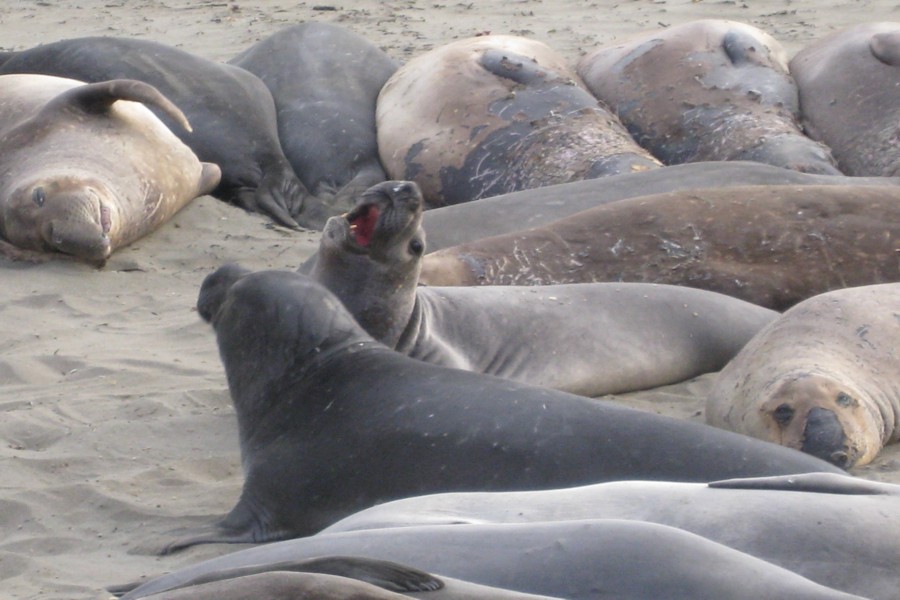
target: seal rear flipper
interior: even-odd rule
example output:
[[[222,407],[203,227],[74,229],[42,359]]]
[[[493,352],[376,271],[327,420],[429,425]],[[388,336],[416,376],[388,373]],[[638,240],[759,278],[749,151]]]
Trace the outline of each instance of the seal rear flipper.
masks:
[[[196,196],[199,196],[211,194],[220,183],[222,174],[220,167],[216,164],[207,162],[201,162],[201,173],[198,183]]]
[[[889,66],[900,67],[900,31],[892,31],[873,35],[870,41],[869,46],[872,53],[879,61]]]
[[[157,108],[171,118],[189,133],[192,129],[186,117],[180,109],[152,85],[140,81],[127,79],[115,79],[76,87],[66,91],[55,98],[41,111],[42,115],[49,111],[70,110],[76,109],[88,114],[103,114],[109,111],[111,106],[117,101],[122,100],[137,102]]]
[[[900,494],[900,486],[867,480],[847,475],[823,472],[781,476],[731,479],[711,482],[707,485],[711,488],[728,489],[749,489],[783,491],[792,491],[837,494],[854,495],[893,495]]]

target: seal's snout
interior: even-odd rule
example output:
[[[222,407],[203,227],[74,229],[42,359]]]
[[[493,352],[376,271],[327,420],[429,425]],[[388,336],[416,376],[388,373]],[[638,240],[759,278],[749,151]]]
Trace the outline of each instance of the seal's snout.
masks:
[[[808,413],[801,450],[830,462],[842,468],[850,466],[851,459],[846,450],[846,437],[842,426],[837,416],[833,411],[815,406]]]

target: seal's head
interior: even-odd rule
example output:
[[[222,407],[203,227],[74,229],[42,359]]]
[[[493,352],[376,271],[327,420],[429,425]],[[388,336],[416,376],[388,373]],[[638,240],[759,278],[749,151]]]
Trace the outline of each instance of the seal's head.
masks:
[[[2,217],[3,237],[13,245],[31,250],[57,252],[71,255],[87,261],[103,264],[111,254],[112,248],[110,233],[116,229],[118,215],[115,201],[109,201],[113,192],[100,181],[76,175],[64,174],[32,180],[13,189],[5,203]]]
[[[871,403],[860,402],[861,392],[826,375],[802,373],[783,378],[773,384],[767,400],[760,407],[760,415],[769,432],[771,441],[809,453],[843,468],[870,462],[881,448],[884,425],[881,418],[865,407]]]
[[[371,187],[364,192],[353,209],[344,215],[333,217],[326,223],[319,252],[328,257],[337,253],[365,255],[374,261],[382,263],[390,262],[395,268],[400,264],[420,262],[425,248],[425,235],[422,228],[423,198],[417,183],[409,181],[386,181]]]

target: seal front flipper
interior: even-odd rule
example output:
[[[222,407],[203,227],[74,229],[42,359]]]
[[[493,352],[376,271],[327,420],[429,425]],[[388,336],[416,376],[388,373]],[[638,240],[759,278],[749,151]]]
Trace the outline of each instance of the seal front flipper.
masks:
[[[745,31],[737,29],[733,29],[724,34],[722,41],[722,47],[726,55],[734,65],[745,65],[750,64],[762,66],[766,66],[769,59],[769,49],[756,37],[749,34]]]
[[[192,131],[190,124],[181,110],[153,86],[141,81],[126,79],[117,79],[76,87],[61,94],[47,105],[43,112],[64,109],[70,110],[76,108],[90,114],[105,114],[116,101],[121,100],[137,102],[157,108],[170,117],[187,131]]]
[[[747,489],[793,491],[853,495],[895,495],[900,494],[900,486],[867,480],[851,476],[834,473],[810,473],[794,475],[750,478],[740,478],[717,481],[708,483],[709,488],[730,489]]]
[[[368,583],[390,591],[401,593],[428,592],[442,589],[445,585],[442,580],[426,572],[397,563],[385,560],[347,556],[324,556],[317,558],[258,564],[211,571],[177,583],[163,590],[157,590],[153,592],[170,591],[209,583],[234,579],[251,575],[275,572],[312,573],[340,576]],[[138,583],[131,583],[123,585],[110,586],[107,591],[120,596],[127,592],[123,600],[141,597]]]

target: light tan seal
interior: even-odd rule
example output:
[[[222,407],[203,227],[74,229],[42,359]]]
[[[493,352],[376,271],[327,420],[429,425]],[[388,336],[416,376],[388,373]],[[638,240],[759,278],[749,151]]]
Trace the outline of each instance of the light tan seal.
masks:
[[[822,294],[798,304],[758,333],[722,371],[707,400],[706,419],[710,424],[802,450],[845,468],[870,462],[884,445],[900,440],[900,284],[885,284],[844,289]]]
[[[202,162],[144,104],[159,108],[186,129],[190,128],[184,114],[154,87],[134,80],[115,80],[92,84],[45,75],[4,75],[0,77],[0,233],[2,254],[15,259],[44,260],[48,253],[61,253],[102,265],[113,251],[158,228],[191,200],[210,191],[219,183],[220,171],[216,165]]]

